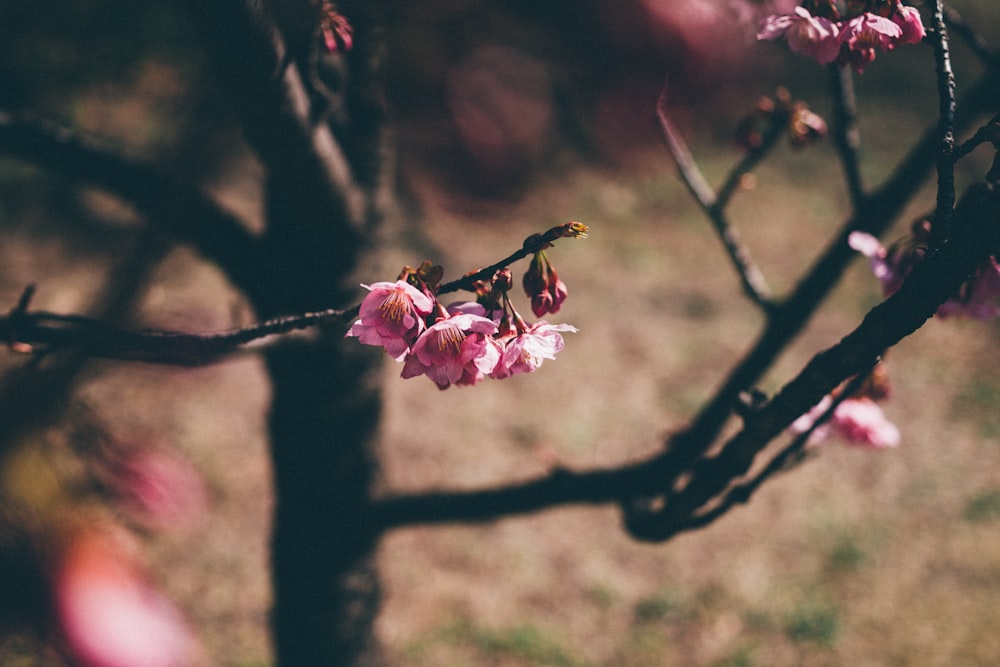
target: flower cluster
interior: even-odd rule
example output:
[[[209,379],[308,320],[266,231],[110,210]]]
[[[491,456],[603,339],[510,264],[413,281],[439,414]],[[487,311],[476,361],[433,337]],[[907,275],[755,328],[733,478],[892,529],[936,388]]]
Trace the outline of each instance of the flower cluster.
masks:
[[[861,232],[853,232],[848,239],[849,245],[869,259],[871,271],[881,284],[885,297],[895,293],[911,270],[925,256],[931,228],[929,221],[921,220],[913,225],[911,235],[885,248],[873,235]],[[994,257],[990,257],[959,289],[957,293],[940,306],[936,314],[941,317],[953,316],[984,320],[1000,316],[1000,265]]]
[[[819,445],[835,435],[852,445],[877,450],[899,446],[900,432],[896,425],[886,417],[878,402],[889,395],[889,387],[883,365],[879,364],[858,392],[834,405],[837,396],[836,392],[825,397],[807,413],[799,417],[789,428],[796,434],[809,433],[808,445]],[[828,419],[817,425],[818,419]]]
[[[358,318],[346,335],[366,344],[381,347],[395,360],[403,363],[401,377],[408,378],[425,375],[442,390],[454,385],[473,385],[485,378],[502,379],[537,370],[546,359],[554,359],[564,346],[562,332],[577,332],[576,328],[567,324],[551,324],[544,320],[531,323],[525,321],[511,303],[509,292],[514,282],[507,267],[496,271],[490,280],[475,282],[477,300],[444,305],[436,298],[441,269],[426,263],[417,269],[406,267],[396,281],[363,285],[369,292],[360,305]],[[545,243],[532,254],[531,263],[522,283],[536,316],[557,312],[567,295],[566,286],[558,277],[544,251],[549,244]],[[573,222],[583,231],[567,231],[566,236],[585,236],[586,227]]]
[[[833,0],[806,0],[790,14],[779,14],[766,17],[761,23],[757,38],[761,40],[785,39],[790,49],[824,64],[850,64],[859,74],[874,60],[878,51],[890,51],[900,44],[920,43],[926,35],[919,12],[916,8],[904,5],[898,0],[851,0],[842,15]]]

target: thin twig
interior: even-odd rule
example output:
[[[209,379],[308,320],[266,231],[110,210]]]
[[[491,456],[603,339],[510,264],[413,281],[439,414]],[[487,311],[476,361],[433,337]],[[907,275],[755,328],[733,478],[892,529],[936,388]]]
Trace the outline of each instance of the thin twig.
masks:
[[[0,153],[33,163],[74,183],[93,184],[132,204],[149,222],[151,227],[174,240],[193,245],[199,252],[219,265],[237,285],[244,286],[259,272],[261,247],[242,221],[221,207],[205,193],[152,162],[123,155],[96,139],[40,118],[0,111]]]
[[[533,234],[525,239],[521,248],[495,263],[475,271],[471,272],[460,278],[441,285],[437,290],[437,294],[445,294],[461,290],[470,291],[475,291],[475,283],[479,281],[488,280],[500,269],[505,268],[514,263],[549,247],[557,240],[561,238],[586,238],[588,229],[584,224],[575,222],[571,222],[556,226],[540,234]]]
[[[831,79],[830,83],[833,105],[833,125],[832,138],[842,165],[849,196],[854,212],[860,211],[864,203],[865,193],[860,171],[858,152],[860,145],[860,137],[856,117],[856,104],[852,72],[848,65],[832,65],[830,69]]]
[[[98,319],[80,315],[57,314],[41,311],[29,312],[27,306],[36,289],[32,284],[24,290],[17,303],[7,316],[0,316],[0,338],[17,351],[38,354],[59,349],[71,349],[84,356],[186,366],[199,366],[214,363],[250,344],[266,338],[326,325],[344,324],[358,316],[360,305],[344,309],[331,309],[275,318],[247,327],[221,332],[202,334],[172,331],[134,331],[120,328]],[[489,279],[497,270],[550,246],[560,238],[586,237],[587,227],[581,223],[572,222],[550,228],[546,232],[529,236],[518,250],[496,263],[443,285],[438,290],[439,294],[461,290],[474,290],[476,281]],[[276,339],[269,344],[281,342]]]
[[[766,312],[770,312],[773,305],[771,291],[762,273],[753,260],[748,248],[741,241],[735,229],[726,218],[722,209],[734,189],[729,190],[726,200],[719,198],[705,179],[678,131],[671,120],[666,107],[666,87],[663,88],[657,106],[657,113],[661,129],[669,151],[679,171],[681,178],[712,224],[726,251],[739,277],[745,294]]]
[[[113,326],[102,320],[78,315],[62,315],[42,311],[26,312],[16,307],[9,315],[0,318],[0,337],[23,351],[34,353],[63,349],[70,349],[82,356],[194,367],[215,363],[249,344],[271,336],[280,336],[318,326],[345,323],[357,314],[357,309],[320,311],[273,319],[247,327],[227,331],[203,334],[172,331],[135,331]]]
[[[736,505],[748,503],[754,493],[770,478],[780,472],[788,470],[790,466],[802,460],[805,455],[804,450],[814,432],[830,420],[839,406],[846,400],[854,396],[871,376],[871,371],[855,376],[844,389],[806,430],[795,435],[789,443],[780,451],[752,478],[729,488],[726,492],[710,509],[692,514],[678,526],[678,530],[692,530],[706,526],[726,513]]]
[[[975,134],[967,140],[956,146],[953,152],[953,160],[956,162],[971,153],[982,144],[997,141],[1000,137],[1000,113],[992,117],[987,123],[977,130]]]

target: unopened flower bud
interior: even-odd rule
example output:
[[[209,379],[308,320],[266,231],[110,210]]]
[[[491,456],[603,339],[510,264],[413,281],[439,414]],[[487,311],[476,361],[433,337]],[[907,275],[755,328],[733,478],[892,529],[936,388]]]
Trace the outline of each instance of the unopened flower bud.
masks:
[[[820,116],[812,112],[804,102],[796,102],[793,107],[789,122],[789,136],[793,147],[802,147],[818,142],[827,135],[827,124]]]
[[[561,281],[548,259],[544,251],[540,251],[534,255],[528,270],[523,278],[522,284],[526,294],[530,298],[533,312],[537,317],[541,317],[548,313],[556,313],[567,296],[566,284]]]
[[[506,292],[510,290],[513,286],[513,279],[511,270],[506,267],[498,270],[493,276],[492,283],[495,290]]]

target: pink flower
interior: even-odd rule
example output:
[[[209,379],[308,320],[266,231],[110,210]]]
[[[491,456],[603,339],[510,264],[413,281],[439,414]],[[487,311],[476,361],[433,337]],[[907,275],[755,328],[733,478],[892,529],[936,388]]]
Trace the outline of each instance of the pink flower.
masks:
[[[849,235],[848,242],[851,247],[869,258],[871,270],[882,286],[884,296],[889,296],[897,291],[910,271],[924,256],[924,244],[930,232],[929,226],[917,224],[914,228],[913,237],[886,249],[875,237],[867,233],[853,232]],[[957,316],[984,320],[1000,317],[1000,265],[995,258],[990,257],[969,280],[960,287],[958,293],[941,305],[936,314],[941,317]]]
[[[887,419],[879,406],[871,399],[863,397],[846,399],[839,404],[828,422],[817,427],[810,436],[809,444],[820,444],[834,434],[838,435],[850,444],[875,449],[881,449],[898,446],[900,439],[900,433],[897,427]],[[808,412],[797,419],[791,426],[792,432],[801,433],[808,431],[819,418],[828,411],[834,399],[828,395]]]
[[[353,29],[345,17],[341,14],[330,0],[321,0],[319,23],[324,46],[329,53],[340,51],[349,51],[353,45]]]
[[[361,343],[383,347],[389,355],[400,362],[425,328],[424,317],[432,312],[434,305],[431,298],[406,281],[398,280],[394,283],[382,282],[362,286],[370,291],[360,306],[360,319],[354,323],[347,336],[357,336]]]
[[[919,11],[896,2],[895,6],[884,10],[888,17],[869,12],[863,12],[848,19],[833,21],[837,16],[835,10],[831,17],[813,16],[805,7],[796,7],[793,14],[770,15],[762,21],[757,35],[758,39],[773,40],[783,38],[787,41],[790,49],[816,60],[822,64],[837,63],[848,63],[859,73],[874,60],[879,50],[891,51],[899,44],[912,44],[921,42],[925,35]]]
[[[201,475],[189,462],[178,456],[167,453],[137,448],[107,462],[106,467],[107,484],[110,490],[132,517],[146,526],[158,528],[184,527],[190,525],[203,515],[207,505],[207,493]]]
[[[857,73],[862,73],[866,65],[874,61],[878,49],[888,51],[893,50],[903,34],[902,28],[891,20],[866,11],[843,24],[837,40],[846,47],[846,53],[843,59],[850,63]]]
[[[490,376],[496,379],[502,379],[523,373],[529,373],[538,369],[545,359],[555,359],[555,355],[562,350],[564,343],[563,336],[558,332],[577,332],[576,328],[567,324],[551,325],[544,321],[539,321],[521,333],[506,339],[503,346],[503,356]]]
[[[403,379],[425,374],[443,390],[453,384],[474,384],[494,370],[501,357],[500,344],[492,337],[498,330],[497,323],[485,317],[456,310],[429,327],[415,342],[410,352],[406,356],[402,373]]]
[[[773,40],[785,38],[791,50],[811,58],[822,64],[832,63],[838,56],[840,52],[839,30],[836,24],[826,18],[813,16],[804,7],[795,7],[793,14],[767,16],[761,23],[757,36],[758,40]]]
[[[848,245],[869,259],[870,267],[873,274],[882,286],[884,296],[888,296],[896,292],[902,284],[903,280],[912,268],[916,261],[901,262],[899,253],[892,259],[888,250],[871,234],[854,231],[848,237]]]
[[[1000,267],[995,258],[991,257],[988,262],[979,268],[969,281],[965,283],[959,291],[959,294],[941,305],[936,314],[941,317],[961,316],[983,320],[990,319],[1000,316],[1000,308],[997,303],[1000,298]]]
[[[926,35],[922,22],[919,10],[913,7],[905,6],[900,5],[891,17],[892,21],[901,28],[902,33],[898,41],[900,44],[913,44],[920,43]]]
[[[57,621],[74,663],[86,667],[190,667],[199,663],[197,644],[189,626],[172,603],[149,583],[130,557],[130,546],[122,535],[92,529],[73,536],[57,560],[53,580]]]

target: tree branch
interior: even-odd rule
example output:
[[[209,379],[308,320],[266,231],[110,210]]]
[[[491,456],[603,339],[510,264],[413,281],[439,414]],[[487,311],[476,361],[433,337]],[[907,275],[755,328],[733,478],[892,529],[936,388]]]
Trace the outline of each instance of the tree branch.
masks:
[[[833,127],[832,136],[842,167],[853,212],[856,214],[864,205],[865,191],[862,181],[858,156],[860,144],[860,134],[856,119],[856,104],[852,71],[848,65],[833,65],[829,67],[833,107]]]
[[[21,301],[7,316],[0,316],[0,338],[17,351],[33,354],[44,354],[58,350],[71,350],[84,357],[195,367],[215,363],[256,341],[318,326],[345,323],[358,313],[356,309],[328,310],[272,319],[252,326],[223,332],[200,334],[172,331],[133,331],[114,326],[101,320],[78,315],[62,315],[41,311],[29,312],[23,295]],[[267,346],[258,344],[254,350]]]
[[[956,214],[956,237],[940,251],[932,253],[911,272],[901,289],[869,313],[860,324],[838,344],[816,355],[772,400],[747,417],[743,430],[730,439],[718,456],[700,461],[695,467],[688,486],[668,499],[660,512],[638,513],[626,510],[626,520],[630,532],[641,540],[662,541],[682,530],[699,527],[708,522],[696,511],[728,486],[730,481],[745,473],[759,452],[795,420],[848,378],[869,371],[884,351],[918,329],[958,288],[988,256],[1000,250],[1000,194],[990,185],[982,184],[971,189]],[[684,471],[669,465],[669,456],[661,454],[642,461],[610,469],[577,472],[559,469],[546,477],[483,490],[428,492],[390,496],[374,501],[374,516],[382,530],[411,524],[486,521],[566,504],[601,504],[652,493],[676,479]],[[748,485],[743,494],[757,487]]]
[[[241,284],[259,269],[259,245],[241,221],[220,207],[200,190],[150,162],[124,156],[98,141],[44,120],[0,111],[0,152],[35,165],[75,183],[97,186],[133,205],[156,230],[180,242],[191,244],[203,255],[220,266],[237,284]]]
[[[939,103],[939,146],[936,163],[938,181],[936,203],[933,224],[931,230],[933,245],[945,242],[950,236],[952,216],[955,202],[954,158],[955,144],[954,124],[956,107],[955,90],[956,84],[950,58],[949,42],[942,0],[936,0],[933,14],[934,28],[932,36],[934,46]]]
[[[724,209],[733,193],[740,176],[750,171],[754,165],[773,144],[776,137],[772,126],[763,149],[756,151],[738,166],[723,189],[723,196],[718,196],[705,179],[691,155],[679,132],[673,124],[666,107],[666,87],[664,87],[657,104],[657,114],[662,132],[669,151],[678,169],[681,179],[712,224],[740,279],[743,290],[748,297],[766,312],[770,312],[772,307],[771,292],[762,273],[753,260],[748,248],[742,243],[737,232],[724,215]]]

